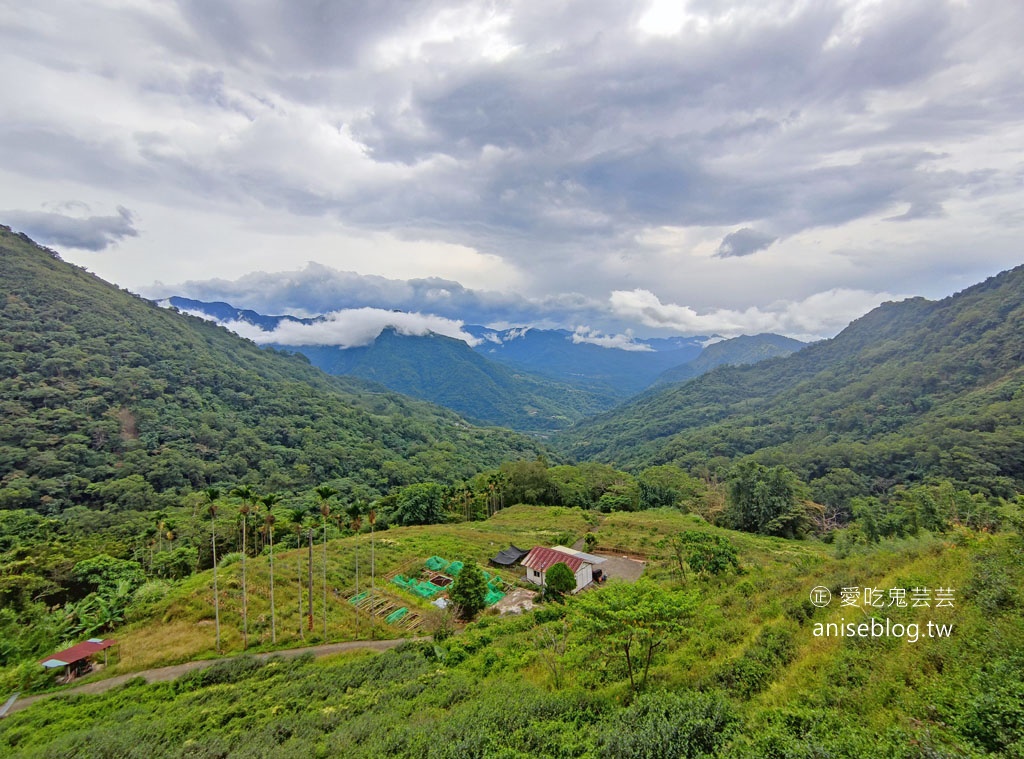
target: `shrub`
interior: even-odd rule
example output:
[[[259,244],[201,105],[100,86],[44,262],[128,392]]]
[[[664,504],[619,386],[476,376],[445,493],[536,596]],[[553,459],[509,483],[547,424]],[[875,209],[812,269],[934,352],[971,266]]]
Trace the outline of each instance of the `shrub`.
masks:
[[[600,756],[612,759],[672,759],[716,755],[730,737],[737,720],[728,701],[719,695],[694,692],[679,694],[667,692],[643,694],[631,705],[616,715],[602,732],[600,743]]]

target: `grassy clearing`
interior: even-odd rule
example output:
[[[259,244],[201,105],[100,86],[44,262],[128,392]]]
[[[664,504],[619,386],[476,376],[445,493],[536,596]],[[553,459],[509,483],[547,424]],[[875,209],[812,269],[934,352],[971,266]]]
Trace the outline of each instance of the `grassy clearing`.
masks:
[[[313,545],[313,630],[308,630],[308,548],[275,552],[275,598],[278,643],[272,644],[269,557],[263,556],[247,560],[249,650],[260,651],[347,640],[402,637],[408,633],[359,614],[345,599],[356,590],[355,564],[358,552],[360,591],[370,588],[371,538],[367,533],[327,542],[327,639],[323,633],[323,545]],[[489,558],[512,542],[522,547],[573,543],[597,522],[595,516],[579,509],[517,506],[503,510],[486,521],[389,529],[374,535],[373,548],[376,592],[425,615],[435,615],[437,610],[424,600],[400,590],[384,579],[390,572],[417,566],[432,554],[486,566]],[[216,656],[212,571],[190,577],[137,616],[137,621],[115,635],[120,642],[120,661],[108,669],[104,676]],[[236,561],[217,570],[221,609],[222,653],[242,652],[241,561]],[[506,580],[516,581],[515,572],[500,572]],[[304,617],[298,615],[300,584]]]

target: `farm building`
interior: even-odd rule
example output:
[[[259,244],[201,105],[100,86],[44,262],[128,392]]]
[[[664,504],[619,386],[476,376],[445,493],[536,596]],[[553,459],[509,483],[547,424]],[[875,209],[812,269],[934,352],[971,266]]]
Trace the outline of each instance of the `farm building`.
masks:
[[[104,664],[107,660],[107,650],[116,644],[115,640],[93,638],[47,657],[39,662],[43,667],[50,669],[65,667],[64,682],[68,682],[91,671],[93,667],[91,657],[100,652],[104,652]]]
[[[602,558],[561,546],[557,546],[553,548],[534,547],[522,561],[522,565],[526,568],[526,579],[535,584],[542,586],[546,585],[545,575],[549,568],[558,563],[563,563],[574,573],[576,580],[576,587],[573,592],[578,592],[592,583],[594,579],[594,566],[604,561]]]

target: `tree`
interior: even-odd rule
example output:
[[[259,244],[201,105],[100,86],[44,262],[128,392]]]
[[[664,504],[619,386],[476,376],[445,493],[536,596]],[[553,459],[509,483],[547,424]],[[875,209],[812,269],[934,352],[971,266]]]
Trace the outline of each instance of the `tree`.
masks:
[[[487,583],[480,569],[473,563],[466,561],[462,569],[455,579],[449,589],[449,600],[458,607],[460,619],[469,620],[485,608],[485,602],[487,591]]]
[[[685,578],[685,566],[688,565],[692,571],[699,573],[703,572],[714,575],[727,571],[730,567],[739,568],[737,550],[728,539],[723,536],[701,531],[688,530],[667,537],[659,544],[670,549],[675,557],[681,575]]]
[[[567,618],[563,618],[555,623],[537,626],[536,645],[540,660],[551,671],[554,686],[556,690],[561,688],[564,669],[564,659],[569,646],[570,628]]]
[[[558,598],[574,590],[576,586],[576,579],[574,574],[570,568],[563,562],[558,562],[547,569],[545,576],[546,588]]]
[[[221,491],[215,487],[208,487],[203,492],[208,505],[207,512],[211,522],[211,540],[215,623],[216,647],[217,652],[221,652],[221,643],[218,584],[217,573],[216,524],[217,502],[221,495]]]
[[[323,537],[322,573],[323,585],[323,609],[324,641],[327,641],[327,521],[330,514],[330,499],[339,494],[337,490],[327,485],[321,485],[313,490],[320,499],[320,512],[322,517]]]
[[[436,524],[445,521],[444,506],[445,489],[439,484],[432,482],[424,482],[407,486],[399,491],[395,504],[394,511],[390,513],[389,521],[402,526]]]
[[[240,509],[242,523],[242,550],[241,555],[243,632],[243,648],[247,648],[247,589],[246,556],[247,552],[246,543],[246,537],[248,530],[248,516],[251,510],[251,504],[255,503],[257,496],[252,487],[248,485],[240,485],[231,490],[231,494],[243,500]]]
[[[302,601],[303,588],[302,579],[302,554],[300,550],[296,551],[297,562],[298,594],[297,592],[298,614],[298,632],[300,638],[304,638],[303,624]],[[301,549],[301,539],[303,521],[307,512],[303,509],[293,509],[288,511],[288,516],[294,530],[296,542],[296,548]]]
[[[588,661],[601,658],[621,663],[628,677],[632,694],[646,687],[651,664],[655,655],[667,642],[682,631],[684,623],[696,606],[696,598],[691,594],[668,591],[644,578],[634,584],[611,582],[599,592],[581,594],[573,609],[573,627],[583,636],[578,650]]]
[[[801,536],[808,526],[808,519],[805,507],[805,488],[793,472],[782,466],[769,468],[755,462],[745,461],[734,466],[730,473],[729,482],[730,520],[735,528],[747,532],[791,538]]]
[[[72,573],[77,580],[88,585],[92,591],[104,597],[114,597],[123,583],[127,584],[129,594],[145,582],[146,578],[141,566],[137,562],[115,558],[107,554],[100,554],[90,558],[80,561],[73,566]]]
[[[664,507],[679,508],[684,511],[689,511],[689,504],[701,497],[705,490],[704,484],[678,467],[672,465],[650,466],[641,472],[637,479],[639,490],[639,506],[641,510]]]
[[[276,622],[274,572],[274,556],[273,527],[276,520],[272,512],[273,506],[280,502],[282,497],[275,493],[264,495],[260,500],[267,509],[263,528],[269,542],[270,598],[272,629],[272,642],[276,644]]]
[[[376,514],[375,510],[371,508],[368,514],[368,521],[370,526],[371,548],[371,599],[375,597],[375,556],[374,529],[376,522]],[[371,616],[371,637],[375,636],[375,616]]]
[[[350,528],[357,537],[362,527],[361,515],[366,504],[361,501],[355,501],[348,506],[346,510],[350,520]],[[354,555],[355,595],[359,595],[359,543],[358,539],[354,543]],[[360,632],[361,626],[359,614],[356,615],[357,633],[357,637]]]

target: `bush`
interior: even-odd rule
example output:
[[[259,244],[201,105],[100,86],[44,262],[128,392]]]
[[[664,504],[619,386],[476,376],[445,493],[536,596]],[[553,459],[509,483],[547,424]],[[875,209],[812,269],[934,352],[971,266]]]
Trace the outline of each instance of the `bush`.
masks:
[[[602,732],[600,743],[600,756],[610,759],[672,759],[716,755],[730,737],[738,720],[727,700],[718,695],[695,692],[682,693],[658,692],[640,696],[633,704],[617,714]]]
[[[1004,569],[999,566],[996,557],[990,556],[976,557],[976,568],[965,589],[965,597],[974,601],[987,616],[1016,607],[1017,602],[1014,585]]]
[[[765,689],[771,682],[775,674],[792,660],[795,654],[795,648],[790,630],[779,625],[765,627],[751,646],[738,658],[726,664],[718,673],[717,681],[731,693],[741,698],[749,698]]]
[[[545,575],[547,589],[559,597],[576,589],[576,579],[574,574],[570,568],[563,562],[558,562],[549,568]]]

